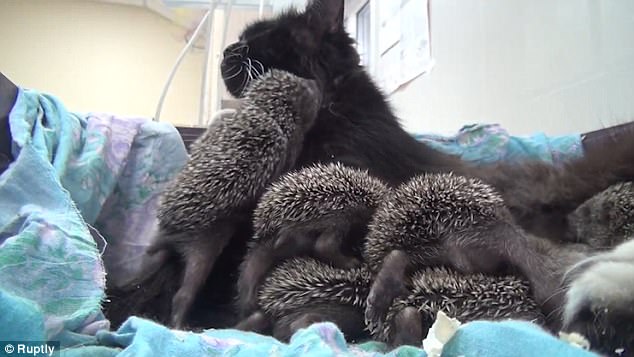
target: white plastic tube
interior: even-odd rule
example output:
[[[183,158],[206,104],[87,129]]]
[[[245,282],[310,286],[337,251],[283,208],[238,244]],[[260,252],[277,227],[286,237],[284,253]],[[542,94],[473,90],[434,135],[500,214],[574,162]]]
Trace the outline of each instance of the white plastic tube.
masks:
[[[259,19],[261,19],[263,18],[264,6],[264,0],[260,0],[259,5],[258,13]]]
[[[217,0],[210,0],[209,8],[210,18],[208,22],[207,31],[208,36],[206,46],[206,51],[203,70],[202,83],[199,104],[199,117],[198,124],[201,125],[204,123],[204,119],[209,109],[209,89],[210,85],[209,76],[209,63],[211,58],[211,54],[213,50],[212,36],[214,17],[215,10],[217,6]]]
[[[226,44],[226,39],[228,31],[229,22],[232,10],[235,0],[228,0],[225,9],[225,17],[222,35],[221,39],[221,51],[224,51]],[[221,74],[219,74],[216,79],[216,105],[217,111],[221,111],[221,96],[223,83]],[[217,117],[217,113],[212,116],[212,120]]]
[[[229,108],[227,109],[223,109],[216,111],[210,119],[206,124],[208,126],[213,122],[223,116],[227,115],[227,116],[231,115],[235,115],[237,112],[237,110]]]
[[[164,102],[166,96],[174,76],[177,70],[188,51],[192,47],[196,40],[199,34],[201,29],[208,19],[211,14],[210,11],[207,11],[196,28],[194,32],[189,40],[181,51],[169,75],[160,97],[154,119],[155,121],[159,121],[161,112]]]

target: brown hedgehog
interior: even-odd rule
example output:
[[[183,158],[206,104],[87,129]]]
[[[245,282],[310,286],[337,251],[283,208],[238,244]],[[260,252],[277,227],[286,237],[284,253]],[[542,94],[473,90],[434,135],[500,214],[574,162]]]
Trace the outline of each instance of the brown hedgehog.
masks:
[[[348,340],[362,340],[370,337],[397,346],[403,344],[420,345],[426,329],[430,326],[437,312],[441,310],[463,321],[512,318],[541,322],[543,318],[538,306],[531,298],[528,283],[522,279],[512,276],[496,277],[479,274],[464,275],[445,268],[427,268],[416,273],[406,294],[396,299],[380,323],[373,322],[366,326],[364,320],[365,303],[372,281],[372,274],[366,265],[350,269],[340,269],[311,258],[292,258],[273,269],[260,288],[257,298],[262,310],[242,323],[238,328],[271,334],[282,341],[288,341],[294,332],[313,323],[327,321],[337,324]]]
[[[493,188],[476,179],[447,174],[420,175],[397,188],[378,208],[371,222],[364,249],[364,258],[376,274],[366,307],[366,322],[380,322],[397,296],[407,294],[406,277],[418,270],[432,266],[447,266],[461,273],[480,273],[502,275],[519,273],[529,280],[535,300],[544,309],[544,313],[560,312],[564,296],[560,285],[565,267],[585,257],[584,248],[577,248],[570,245],[563,248],[543,239],[529,235],[516,226],[502,199]],[[553,314],[554,321],[559,321],[557,315]]]
[[[399,187],[383,201],[372,218],[364,248],[364,257],[374,272],[378,271],[384,259],[393,250],[407,251],[412,264],[418,266],[442,265],[449,263],[450,257],[442,252],[445,238],[452,238],[460,243],[459,235],[475,236],[482,233],[487,234],[492,227],[500,223],[510,221],[510,216],[501,197],[489,186],[476,179],[449,174],[431,174],[418,176]],[[470,243],[467,239],[463,239],[465,244]]]
[[[238,282],[238,305],[243,316],[247,316],[257,310],[257,290],[271,268],[279,261],[296,256],[311,256],[340,268],[352,268],[359,264],[361,242],[367,231],[367,223],[388,189],[382,181],[370,176],[367,172],[337,164],[319,164],[287,174],[271,185],[261,198],[254,212],[254,237],[250,244],[250,248],[242,265]]]
[[[216,260],[237,230],[243,225],[248,225],[251,213],[256,201],[270,183],[286,171],[292,168],[302,146],[305,133],[311,128],[320,106],[321,95],[316,83],[279,70],[273,70],[254,80],[246,91],[240,109],[236,115],[219,119],[192,145],[190,160],[164,194],[158,211],[159,231],[148,251],[149,255],[157,255],[162,258],[151,260],[141,272],[140,280],[159,269],[169,255],[176,255],[184,264],[182,283],[172,299],[171,326],[181,327],[199,290],[206,280]]]
[[[482,320],[521,319],[543,324],[544,317],[538,304],[532,299],[529,283],[525,280],[516,276],[493,276],[481,274],[461,274],[443,267],[432,267],[417,271],[412,278],[407,294],[394,300],[386,315],[382,317],[385,321],[370,321],[368,326],[374,338],[396,346],[407,344],[412,345],[419,345],[434,321],[438,312],[442,311],[449,316],[463,322]]]
[[[368,301],[366,321],[381,321],[395,297],[406,293],[405,283],[406,271],[413,272],[426,266],[451,266],[463,272],[495,271],[500,263],[498,259],[477,245],[481,239],[495,239],[488,236],[500,225],[504,225],[511,218],[502,200],[491,187],[478,180],[450,174],[431,174],[418,176],[394,190],[381,204],[372,218],[364,245],[363,255],[370,268],[377,274]],[[474,261],[473,255],[492,257]],[[488,266],[470,267],[473,262]]]
[[[294,332],[315,322],[329,321],[337,324],[348,340],[355,340],[368,337],[365,327],[363,315],[366,297],[369,291],[372,276],[367,266],[363,265],[349,269],[340,269],[311,258],[294,258],[286,261],[273,269],[262,285],[258,293],[258,302],[261,307],[261,311],[269,318],[268,325],[269,330],[259,332],[271,332],[273,336],[283,341],[288,341]]]
[[[605,249],[613,247],[627,240],[634,235],[634,185],[631,181],[613,185],[581,204],[575,211],[568,215],[568,220],[570,228],[567,238],[574,241],[587,244],[596,249]]]

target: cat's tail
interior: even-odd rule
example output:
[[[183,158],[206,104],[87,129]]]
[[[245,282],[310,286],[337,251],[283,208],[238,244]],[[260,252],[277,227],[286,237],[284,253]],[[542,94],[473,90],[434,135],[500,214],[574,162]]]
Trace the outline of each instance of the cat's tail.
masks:
[[[591,253],[588,247],[578,244],[560,244],[526,233],[512,225],[507,225],[500,233],[502,244],[501,252],[506,262],[515,269],[530,282],[533,298],[541,307],[549,327],[556,331],[561,327],[561,320],[567,288],[564,277],[570,267],[588,257]]]
[[[594,146],[589,150],[585,150],[584,156],[570,161],[558,166],[537,160],[517,163],[504,163],[471,169],[470,173],[495,187],[503,197],[507,206],[513,214],[519,224],[532,233],[546,237],[561,239],[565,234],[567,226],[567,215],[582,203],[596,194],[619,182],[634,181],[634,129],[628,129],[618,135],[605,138],[604,145]]]

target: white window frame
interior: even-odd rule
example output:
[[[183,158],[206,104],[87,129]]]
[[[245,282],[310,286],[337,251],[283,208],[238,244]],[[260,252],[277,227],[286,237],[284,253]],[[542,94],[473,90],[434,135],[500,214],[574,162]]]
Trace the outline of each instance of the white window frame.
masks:
[[[377,38],[376,30],[377,18],[376,13],[377,5],[377,1],[395,1],[393,0],[345,0],[344,11],[344,19],[347,30],[354,39],[358,41],[357,26],[357,17],[360,11],[367,5],[369,6],[369,12],[370,28],[366,53],[367,69],[371,74],[375,74],[376,66],[378,58],[376,51],[377,46],[376,45]]]

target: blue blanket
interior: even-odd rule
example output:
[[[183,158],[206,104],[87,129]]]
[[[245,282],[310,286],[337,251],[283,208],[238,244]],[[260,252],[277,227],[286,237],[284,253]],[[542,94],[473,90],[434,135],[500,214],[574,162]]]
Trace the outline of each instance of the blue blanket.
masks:
[[[288,345],[268,337],[231,330],[210,330],[198,334],[171,330],[147,320],[132,317],[116,331],[112,331],[101,310],[104,294],[106,265],[109,279],[115,283],[122,281],[137,268],[138,258],[156,226],[155,212],[158,196],[165,185],[185,163],[187,155],[179,135],[173,126],[140,118],[122,118],[99,113],[81,114],[68,112],[56,97],[28,90],[21,90],[10,116],[15,161],[0,177],[0,340],[58,341],[65,355],[90,356],[141,355],[227,355],[246,356],[266,354],[280,355],[425,356],[421,349],[406,346],[390,352],[378,343],[352,345],[347,343],[339,330],[332,324],[317,324],[297,333]],[[474,322],[463,326],[444,349],[446,356],[471,355],[505,356],[530,355],[584,356],[590,354],[550,336],[533,324],[514,322]],[[473,161],[482,162],[521,157],[536,157],[555,162],[557,158],[581,155],[579,135],[556,138],[541,136],[518,138],[503,134],[496,126],[476,126],[463,129],[454,139],[420,135],[420,140]],[[0,346],[0,355],[4,354],[4,346]]]
[[[539,160],[557,165],[565,161],[583,155],[580,135],[548,136],[542,133],[524,136],[514,136],[498,124],[473,124],[462,127],[454,136],[444,136],[429,134],[415,134],[416,139],[437,149],[460,157],[464,160],[478,164],[487,164],[504,161]]]

